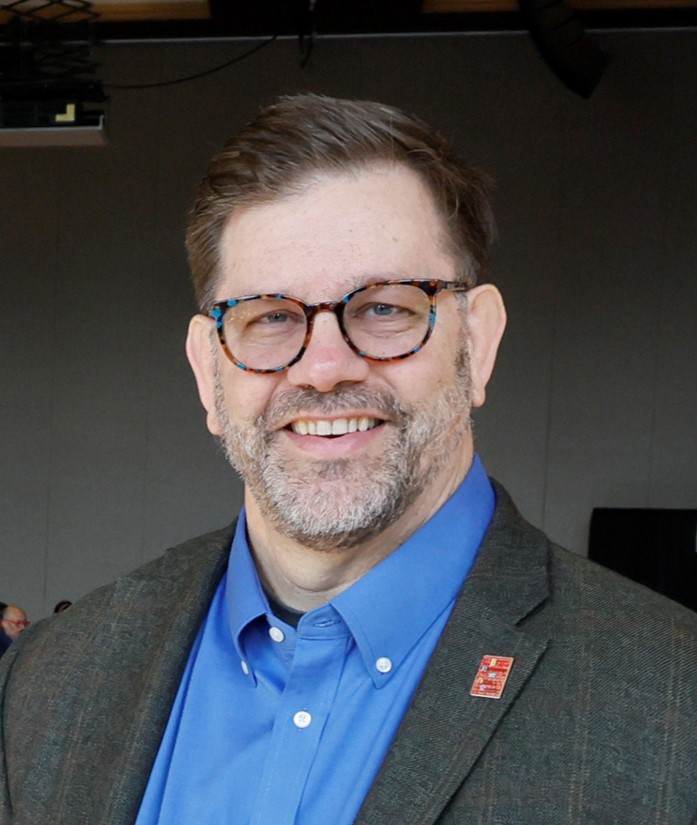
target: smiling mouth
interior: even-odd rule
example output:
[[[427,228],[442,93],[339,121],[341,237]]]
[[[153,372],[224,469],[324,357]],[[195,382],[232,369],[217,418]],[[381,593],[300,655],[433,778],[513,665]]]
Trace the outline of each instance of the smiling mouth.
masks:
[[[380,419],[364,416],[354,418],[322,419],[316,420],[298,419],[290,423],[289,428],[293,433],[300,435],[308,435],[328,437],[340,436],[356,432],[365,432],[374,428],[383,423]]]

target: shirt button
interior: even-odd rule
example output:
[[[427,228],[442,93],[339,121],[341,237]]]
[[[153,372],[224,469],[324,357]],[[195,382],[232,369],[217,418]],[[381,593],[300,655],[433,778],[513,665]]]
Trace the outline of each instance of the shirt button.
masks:
[[[250,670],[248,665],[246,661],[242,660],[241,661],[241,668],[243,672],[245,675],[249,675]]]
[[[280,643],[285,639],[285,635],[281,629],[277,627],[271,626],[268,631],[269,635],[274,642]]]
[[[391,671],[393,664],[391,660],[387,657],[381,657],[376,660],[375,665],[376,669],[381,673],[385,674]]]
[[[293,715],[293,720],[294,724],[300,729],[305,729],[310,725],[312,721],[312,717],[310,713],[306,711],[299,711]]]

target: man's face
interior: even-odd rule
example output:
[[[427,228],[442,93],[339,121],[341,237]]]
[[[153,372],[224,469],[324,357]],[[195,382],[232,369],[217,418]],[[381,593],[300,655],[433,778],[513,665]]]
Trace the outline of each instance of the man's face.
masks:
[[[4,612],[3,617],[0,621],[3,631],[13,640],[17,638],[20,634],[28,625],[27,617],[24,611],[19,608],[10,606]]]
[[[203,360],[210,359],[210,391],[201,390],[211,432],[221,437],[229,458],[245,480],[247,500],[273,528],[309,547],[332,549],[352,546],[404,517],[423,518],[424,500],[441,502],[453,491],[470,465],[472,448],[469,421],[472,393],[462,298],[446,292],[438,296],[437,322],[431,339],[421,352],[403,360],[379,363],[360,358],[345,344],[334,316],[323,312],[316,317],[312,338],[302,359],[283,373],[259,375],[243,371],[228,361],[213,338],[199,346]],[[437,278],[454,281],[457,267],[444,248],[442,226],[429,193],[413,172],[403,167],[376,167],[351,174],[319,177],[300,194],[233,214],[221,239],[222,276],[216,290],[216,300],[252,294],[283,292],[309,303],[333,300],[366,283],[395,278]],[[355,428],[355,432],[321,435],[326,430]]]

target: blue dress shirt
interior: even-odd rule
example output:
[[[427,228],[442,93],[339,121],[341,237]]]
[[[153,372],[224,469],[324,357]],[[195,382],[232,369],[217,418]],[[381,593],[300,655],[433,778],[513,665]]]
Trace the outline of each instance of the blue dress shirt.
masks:
[[[459,489],[419,531],[368,573],[327,604],[303,615],[296,629],[274,616],[259,582],[247,541],[243,511],[233,540],[228,571],[219,586],[192,648],[135,825],[349,825],[353,822],[385,756],[447,620],[496,506],[494,492],[477,457]]]

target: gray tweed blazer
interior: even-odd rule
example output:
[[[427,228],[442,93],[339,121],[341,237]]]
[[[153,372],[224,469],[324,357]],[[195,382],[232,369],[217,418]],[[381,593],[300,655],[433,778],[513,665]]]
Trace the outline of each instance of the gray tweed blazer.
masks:
[[[356,825],[575,825],[697,825],[697,615],[555,546],[521,519],[506,493],[498,486],[496,513],[478,557],[395,740],[356,820]],[[226,563],[231,528],[183,544],[156,561],[85,598],[64,613],[28,629],[0,663],[1,718],[0,825],[132,825],[190,647]],[[516,660],[501,699],[472,697],[469,691],[483,655],[512,656]]]

